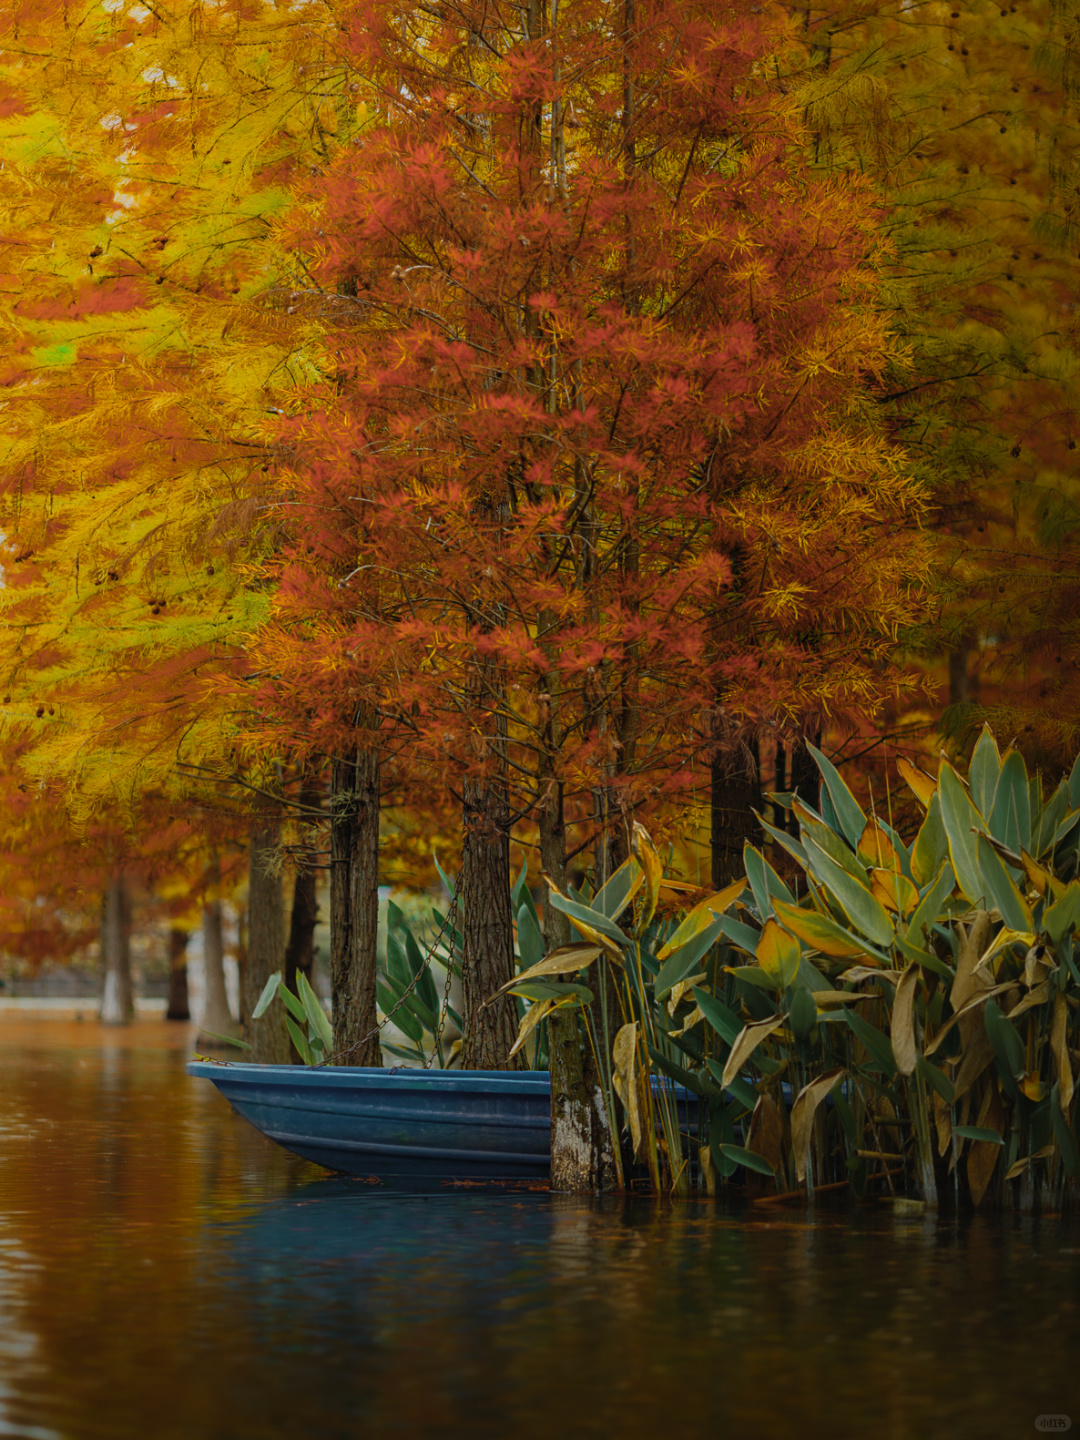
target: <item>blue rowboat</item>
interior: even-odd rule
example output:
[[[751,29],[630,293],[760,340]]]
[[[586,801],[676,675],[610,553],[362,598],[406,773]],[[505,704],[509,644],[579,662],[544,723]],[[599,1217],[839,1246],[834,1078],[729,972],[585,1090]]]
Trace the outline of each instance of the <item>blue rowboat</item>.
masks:
[[[294,1153],[331,1170],[392,1181],[547,1182],[550,1168],[550,1078],[547,1072],[467,1071],[286,1066],[192,1062],[186,1067],[191,1075],[211,1080],[239,1114],[263,1134]]]

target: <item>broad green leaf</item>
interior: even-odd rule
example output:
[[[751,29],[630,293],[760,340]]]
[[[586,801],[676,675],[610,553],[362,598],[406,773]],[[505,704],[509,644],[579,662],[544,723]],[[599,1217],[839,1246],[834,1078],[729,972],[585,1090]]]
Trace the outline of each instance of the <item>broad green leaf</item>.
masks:
[[[721,928],[721,933],[734,944],[750,954],[754,954],[760,937],[760,931],[725,915],[718,917],[717,922]]]
[[[1068,884],[1060,897],[1044,911],[1040,927],[1049,935],[1055,944],[1060,944],[1063,937],[1080,924],[1080,881],[1074,880]]]
[[[691,938],[665,960],[654,982],[654,994],[657,1001],[662,1001],[676,984],[690,974],[697,966],[702,958],[724,934],[722,917],[713,920],[712,924]]]
[[[636,895],[645,882],[645,873],[636,857],[630,856],[614,873],[596,895],[592,903],[593,908],[612,920],[616,920]]]
[[[977,858],[988,899],[999,910],[1006,925],[1015,930],[1021,931],[1032,929],[1033,921],[1030,909],[1013,882],[1002,860],[984,835],[976,836],[977,846]]]
[[[924,820],[911,852],[911,865],[912,877],[921,888],[938,874],[942,861],[948,854],[947,838],[942,821],[940,800],[936,790],[932,797]]]
[[[990,834],[1015,853],[1031,849],[1031,812],[1029,782],[1023,758],[1017,751],[1009,751],[1004,760],[990,819]]]
[[[695,986],[692,993],[707,1021],[728,1045],[734,1044],[742,1027],[740,1020],[730,1008],[716,997],[700,987]]]
[[[802,865],[806,866],[807,860],[805,851],[801,843],[788,833],[773,826],[764,820],[756,810],[754,813],[764,833],[777,843]]]
[[[297,1051],[305,1064],[311,1066],[318,1063],[318,1059],[312,1050],[306,1037],[291,1016],[286,1016],[286,1024],[288,1032]]]
[[[794,903],[794,896],[774,869],[754,847],[746,843],[743,850],[744,868],[753,892],[759,915],[764,922],[772,912],[773,901],[778,898],[789,903]]]
[[[987,817],[991,815],[1002,766],[999,750],[989,727],[985,724],[973,753],[968,775],[971,798],[982,816]]]
[[[256,1004],[252,1012],[252,1019],[258,1019],[264,1014],[276,995],[283,978],[282,971],[277,971],[269,976]]]
[[[725,1156],[746,1168],[771,1177],[775,1175],[774,1169],[766,1159],[756,1153],[745,1148],[732,1144],[721,1143],[718,1148]]]
[[[798,1039],[803,1040],[810,1036],[818,1018],[817,1004],[811,991],[801,986],[792,991],[788,1013],[789,1022],[793,1035]]]
[[[796,804],[795,813],[800,822],[800,830],[805,851],[807,841],[812,840],[816,846],[838,865],[868,887],[868,871],[839,833],[808,814],[800,804]],[[813,856],[806,850],[806,865],[813,873]]]
[[[770,918],[765,924],[756,949],[756,954],[760,967],[785,987],[791,984],[798,972],[801,953],[799,941],[782,928],[775,919]]]
[[[1051,848],[1058,828],[1065,816],[1069,805],[1069,796],[1068,783],[1063,779],[1043,809],[1037,824],[1033,815],[1033,841],[1032,852],[1038,860]]]
[[[851,1029],[864,1046],[869,1054],[871,1068],[876,1068],[890,1078],[896,1075],[896,1064],[889,1039],[850,1008],[846,1008],[837,1014]]]
[[[952,1134],[961,1138],[979,1142],[990,1143],[1004,1147],[1005,1141],[995,1130],[984,1127],[965,1125],[952,1127]]]
[[[807,838],[806,845],[814,873],[854,926],[876,944],[887,946],[892,943],[894,927],[887,911],[871,893],[869,888],[839,866],[811,840]]]
[[[303,1022],[306,1018],[306,1013],[302,1002],[297,995],[288,989],[285,985],[281,984],[279,991],[280,997],[286,1008],[298,1022]]]
[[[1080,756],[1078,756],[1072,768],[1068,781],[1070,802],[1071,808],[1080,808]]]
[[[702,1096],[708,1093],[705,1082],[697,1076],[665,1055],[650,1043],[647,1043],[647,1049],[650,1057],[660,1070],[664,1072],[667,1076],[695,1094]]]
[[[544,945],[543,936],[531,907],[522,903],[517,913],[517,934],[519,955],[523,966],[528,969],[541,962],[544,957]]]
[[[313,1031],[323,1042],[324,1047],[328,1052],[332,1047],[332,1031],[330,1022],[322,1005],[303,972],[299,971],[297,976],[299,995],[308,1021]]]
[[[415,992],[424,1005],[437,1014],[439,1006],[439,998],[430,973],[430,969],[411,931],[403,921],[400,931],[400,937],[404,946],[405,954],[412,977],[417,979]]]
[[[988,887],[983,876],[978,856],[977,833],[984,828],[984,823],[952,767],[943,761],[939,778],[939,790],[942,818],[948,840],[950,857],[959,888],[969,902],[975,906],[984,905],[988,899]]]
[[[821,772],[827,791],[843,833],[853,847],[857,844],[866,826],[867,818],[861,807],[833,764],[814,746],[808,740],[807,748]]]
[[[933,924],[939,919],[942,905],[947,896],[951,894],[955,884],[955,878],[950,861],[945,858],[933,883],[929,886],[907,924],[904,934],[904,938],[922,946]]]
[[[610,919],[598,911],[587,905],[563,895],[549,881],[549,902],[557,909],[568,915],[574,925],[585,938],[601,945],[610,954],[621,961],[621,950],[630,943],[629,937]]]
[[[955,1097],[955,1088],[952,1081],[936,1066],[932,1064],[920,1055],[916,1061],[916,1073],[949,1104],[953,1104]]]
[[[999,1063],[999,1072],[1015,1099],[1017,1092],[1016,1080],[1025,1070],[1025,1046],[1014,1027],[1003,1014],[994,999],[989,999],[984,1007],[985,1027]]]
[[[846,931],[830,918],[807,908],[776,902],[776,916],[785,927],[814,949],[825,955],[843,958],[856,958],[866,954],[866,941]]]

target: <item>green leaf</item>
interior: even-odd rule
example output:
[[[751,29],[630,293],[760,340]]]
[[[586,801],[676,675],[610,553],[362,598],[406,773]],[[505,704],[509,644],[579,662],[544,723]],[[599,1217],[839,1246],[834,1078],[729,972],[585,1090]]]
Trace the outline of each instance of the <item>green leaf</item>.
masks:
[[[773,1167],[762,1157],[754,1152],[736,1145],[720,1143],[719,1148],[723,1155],[750,1170],[772,1177],[774,1173]]]
[[[777,843],[805,867],[807,863],[807,859],[805,850],[801,843],[785,831],[780,830],[766,822],[756,810],[754,813],[764,833]]]
[[[282,982],[283,976],[281,971],[277,971],[269,976],[256,1004],[252,1012],[252,1019],[258,1019],[264,1014],[276,995]]]
[[[932,883],[926,890],[908,921],[903,937],[918,945],[923,944],[934,923],[940,919],[942,905],[955,886],[955,877],[950,861],[945,859]]]
[[[691,989],[695,1000],[710,1025],[729,1045],[733,1044],[743,1027],[742,1022],[729,1007],[709,992],[696,986]]]
[[[669,1077],[696,1095],[704,1096],[706,1091],[698,1077],[664,1055],[651,1044],[647,1044],[648,1052],[653,1062]]]
[[[1064,937],[1080,923],[1080,881],[1073,880],[1066,887],[1060,898],[1045,910],[1041,922],[1041,927],[1054,941],[1055,945],[1059,945]]]
[[[298,990],[308,1022],[315,1034],[322,1040],[324,1050],[331,1051],[333,1042],[331,1024],[322,1005],[303,972],[298,971]]]
[[[891,1077],[897,1074],[895,1059],[889,1039],[855,1012],[853,1008],[845,1007],[842,1012],[843,1022],[847,1024],[868,1052],[870,1066]]]
[[[644,874],[639,863],[634,857],[630,857],[613,874],[593,899],[592,908],[612,920],[616,920],[644,882]]]
[[[519,955],[522,968],[527,969],[541,962],[544,957],[544,944],[541,930],[531,908],[522,904],[517,913],[517,931]]]
[[[745,873],[750,883],[760,918],[764,921],[772,914],[772,900],[778,898],[790,904],[794,904],[794,898],[787,886],[774,869],[754,847],[747,842],[744,846],[743,855]]]
[[[817,1006],[809,990],[799,987],[791,995],[788,1017],[792,1032],[797,1039],[804,1039],[808,1038],[817,1022]]]
[[[706,1062],[710,1073],[718,1084],[740,1104],[746,1109],[752,1112],[755,1107],[758,1099],[758,1094],[750,1084],[740,1077],[735,1077],[724,1087],[723,1082],[723,1066],[710,1057]]]
[[[1007,927],[1019,931],[1030,931],[1033,925],[1031,911],[1013,882],[1003,862],[985,835],[980,834],[976,837],[978,862],[988,897],[1000,912]]]
[[[936,1066],[926,1060],[924,1056],[920,1055],[916,1058],[916,1073],[949,1104],[953,1103],[955,1096],[955,1088],[952,1081]]]
[[[943,761],[939,775],[939,790],[943,822],[948,840],[950,857],[959,888],[970,903],[975,906],[984,905],[988,897],[988,887],[983,876],[978,856],[977,833],[984,828],[984,823],[951,765]]]
[[[198,1035],[205,1035],[237,1048],[250,1050],[252,1047],[250,1043],[238,1037],[217,1033],[199,1026]]]
[[[726,915],[717,918],[717,924],[722,927],[721,932],[724,936],[741,949],[750,954],[755,954],[761,932]]]
[[[548,900],[554,908],[582,922],[596,932],[603,935],[621,947],[626,947],[631,943],[630,938],[609,918],[595,909],[578,901],[567,898],[549,887]]]
[[[990,819],[990,834],[1017,855],[1021,849],[1031,851],[1031,810],[1029,782],[1023,758],[1019,752],[1013,751],[1004,760]]]
[[[971,798],[982,816],[990,817],[1002,767],[997,745],[988,725],[984,726],[973,753],[968,776]]]
[[[911,852],[911,864],[912,878],[920,887],[928,883],[932,877],[939,873],[941,864],[948,854],[948,844],[942,820],[940,799],[936,790],[931,798],[926,815]]]
[[[953,1135],[965,1139],[1004,1146],[1005,1140],[995,1131],[986,1127],[972,1126],[954,1126],[952,1131]]]
[[[677,983],[688,976],[712,947],[725,934],[723,919],[718,919],[681,947],[663,963],[654,983],[654,994],[657,1001],[662,1001]]]
[[[1037,860],[1050,849],[1059,826],[1066,815],[1069,802],[1068,782],[1062,780],[1039,817],[1037,826],[1033,822],[1033,846],[1032,853]]]
[[[983,1010],[985,1028],[996,1055],[999,1072],[1014,1099],[1020,1094],[1015,1080],[1025,1070],[1025,1050],[1023,1042],[1013,1026],[1002,1013],[995,1000],[991,999],[986,1002]]]
[[[867,824],[867,817],[835,767],[814,745],[807,741],[807,749],[820,770],[842,832],[853,847],[857,845]]]
[[[296,1049],[304,1063],[310,1066],[318,1063],[317,1058],[313,1053],[306,1037],[291,1016],[286,1016],[286,1023],[289,1034]]]
[[[1069,778],[1069,803],[1072,808],[1080,808],[1080,756],[1078,756],[1072,768]]]
[[[808,838],[805,845],[815,874],[838,903],[850,922],[874,943],[886,946],[891,945],[894,935],[894,928],[888,912],[863,884],[838,865]]]
[[[415,993],[426,1008],[438,1014],[439,998],[430,972],[430,968],[413,934],[403,920],[400,930],[400,934],[404,947],[405,955],[412,977],[417,981]]]
[[[279,995],[287,1010],[298,1022],[303,1022],[305,1018],[305,1012],[304,1007],[300,999],[282,983],[279,990]]]

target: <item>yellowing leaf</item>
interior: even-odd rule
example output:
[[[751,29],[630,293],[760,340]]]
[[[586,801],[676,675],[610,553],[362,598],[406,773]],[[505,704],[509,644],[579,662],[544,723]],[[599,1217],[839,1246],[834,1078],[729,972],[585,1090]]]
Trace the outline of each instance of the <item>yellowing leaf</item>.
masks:
[[[756,1048],[771,1034],[782,1026],[784,1022],[783,1016],[775,1016],[768,1019],[745,1026],[736,1038],[722,1074],[722,1084],[727,1087],[738,1075],[741,1068]]]
[[[662,962],[711,924],[716,918],[724,913],[746,888],[746,880],[740,880],[699,902],[683,919],[672,936],[657,953],[656,958]]]
[[[918,966],[912,963],[903,973],[897,986],[893,1006],[890,1031],[892,1048],[900,1074],[906,1076],[914,1073],[918,1054],[915,1037],[915,1004],[921,976]]]
[[[897,767],[902,777],[924,807],[928,807],[931,799],[937,787],[935,780],[916,767],[903,757],[899,757],[897,761]]]
[[[792,1108],[791,1119],[792,1146],[797,1177],[800,1184],[805,1180],[810,1143],[816,1109],[847,1071],[841,1068],[828,1073],[807,1085],[799,1093]]]
[[[640,1153],[643,1134],[642,1116],[637,1071],[637,1039],[638,1025],[636,1020],[621,1027],[614,1040],[612,1055],[614,1066],[613,1081],[615,1089],[626,1109],[635,1156]]]
[[[793,982],[798,972],[801,956],[801,948],[798,941],[778,924],[775,920],[770,918],[765,924],[755,952],[761,968],[769,975],[786,987]]]
[[[776,915],[785,928],[822,954],[843,958],[855,958],[865,955],[865,945],[832,920],[813,911],[775,899],[773,904]]]
[[[890,871],[900,871],[899,858],[890,838],[872,815],[868,820],[858,843],[857,850],[858,857],[870,868],[878,868]]]
[[[631,846],[634,857],[641,866],[645,877],[645,895],[637,923],[638,933],[643,933],[651,921],[655,912],[663,876],[663,862],[648,833],[636,820],[632,829]]]
[[[509,1053],[510,1058],[521,1049],[534,1029],[553,1009],[557,1008],[560,1002],[550,998],[530,1005],[526,1011],[520,1023],[517,1037]]]
[[[905,918],[913,913],[919,902],[919,892],[916,886],[902,874],[890,869],[873,869],[871,873],[871,889],[876,898],[889,909]]]

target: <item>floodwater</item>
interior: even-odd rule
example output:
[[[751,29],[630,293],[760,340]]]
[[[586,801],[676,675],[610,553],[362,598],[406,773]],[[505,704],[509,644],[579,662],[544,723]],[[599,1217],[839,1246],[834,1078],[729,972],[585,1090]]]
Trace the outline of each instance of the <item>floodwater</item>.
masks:
[[[43,1440],[333,1440],[357,1437],[691,1437],[928,1440],[932,1437],[1037,1438],[1037,1417],[1068,1415],[1080,1429],[1080,1221],[902,1218],[876,1208],[806,1212],[776,1208],[585,1201],[544,1196],[390,1195],[291,1158],[234,1116],[209,1084],[185,1076],[185,1028],[147,1020],[118,1035],[93,1024],[0,1018],[0,1435]]]

